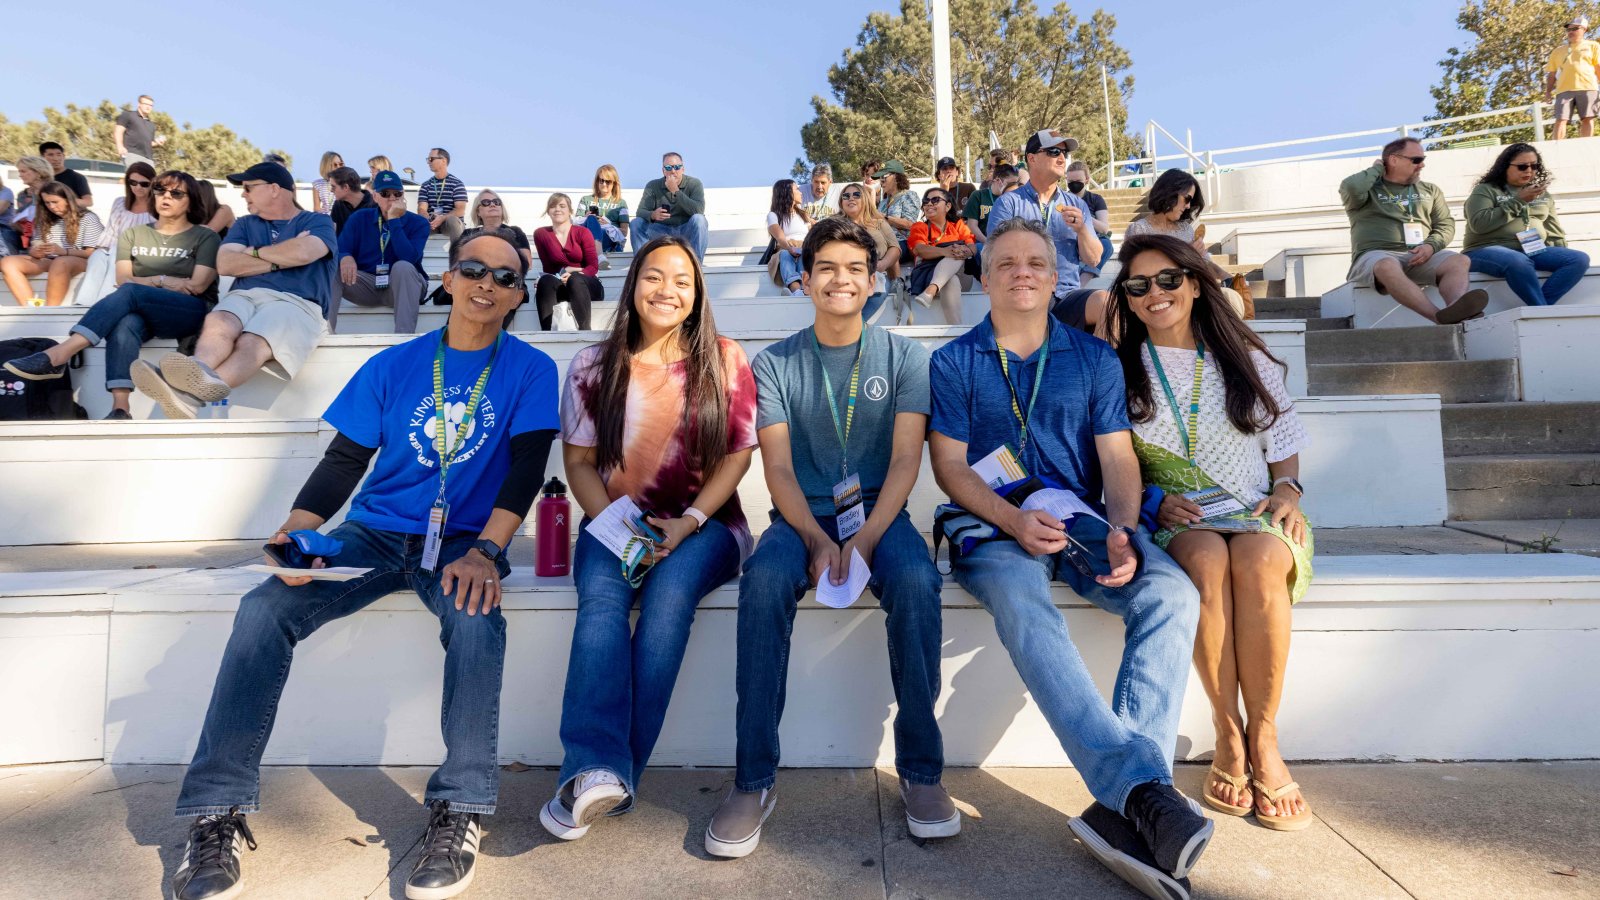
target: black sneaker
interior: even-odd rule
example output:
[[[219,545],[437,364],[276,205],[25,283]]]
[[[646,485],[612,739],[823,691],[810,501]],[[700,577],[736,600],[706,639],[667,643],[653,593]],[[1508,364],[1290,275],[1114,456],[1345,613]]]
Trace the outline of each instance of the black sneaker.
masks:
[[[242,815],[235,809],[228,814],[200,816],[192,824],[182,862],[173,877],[174,900],[225,900],[239,896],[244,887],[241,868],[241,841],[253,851],[258,847]]]
[[[4,362],[4,368],[11,373],[26,380],[35,381],[53,380],[62,377],[66,370],[66,365],[52,365],[46,352],[40,351],[33,354]]]
[[[1160,868],[1176,878],[1184,878],[1192,870],[1206,847],[1214,831],[1214,823],[1201,814],[1199,807],[1170,785],[1148,782],[1134,788],[1127,802],[1126,815],[1145,842]]]
[[[105,421],[111,421],[132,420],[130,411],[117,408],[113,408],[104,418]]]
[[[1154,900],[1190,900],[1190,884],[1188,878],[1174,878],[1157,864],[1144,841],[1126,818],[1096,802],[1069,822],[1069,827],[1096,859],[1132,886]]]
[[[448,801],[431,802],[428,829],[423,841],[421,856],[407,882],[405,894],[408,900],[443,900],[464,892],[472,883],[481,834],[480,815],[473,813],[454,813],[450,811]]]

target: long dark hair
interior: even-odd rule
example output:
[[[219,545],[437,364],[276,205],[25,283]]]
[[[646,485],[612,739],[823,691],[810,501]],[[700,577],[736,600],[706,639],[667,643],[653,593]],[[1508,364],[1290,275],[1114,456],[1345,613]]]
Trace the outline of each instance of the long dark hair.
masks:
[[[1148,197],[1148,207],[1151,213],[1158,214],[1166,213],[1176,206],[1179,198],[1192,187],[1194,191],[1193,200],[1180,218],[1180,221],[1191,221],[1198,218],[1204,207],[1205,203],[1202,190],[1197,180],[1189,173],[1180,169],[1170,169],[1161,173],[1151,188]]]
[[[208,213],[203,199],[199,181],[186,172],[178,170],[170,170],[152,178],[151,213],[155,217],[154,192],[156,188],[183,190],[187,196],[186,220],[192,225],[204,225],[215,211]]]
[[[124,207],[127,211],[132,212],[136,200],[132,187],[129,183],[128,176],[139,175],[151,183],[150,187],[153,188],[156,174],[155,169],[150,164],[140,161],[136,161],[126,167],[124,179]],[[147,211],[153,215],[153,196],[147,196]]]
[[[1544,170],[1542,156],[1534,145],[1524,142],[1518,142],[1507,146],[1498,156],[1490,168],[1479,180],[1478,184],[1485,184],[1504,190],[1507,186],[1507,175],[1513,160],[1519,156],[1530,152],[1534,154],[1540,171]]]
[[[782,179],[773,184],[770,211],[776,215],[779,223],[785,226],[795,210],[793,193],[797,183],[792,179]]]
[[[1264,384],[1250,355],[1257,350],[1286,370],[1282,361],[1273,356],[1253,330],[1234,314],[1219,284],[1211,277],[1204,257],[1192,246],[1172,236],[1146,234],[1127,237],[1118,255],[1121,268],[1110,290],[1111,297],[1106,310],[1106,332],[1120,359],[1126,384],[1128,414],[1134,422],[1148,422],[1156,415],[1157,404],[1140,351],[1149,335],[1145,324],[1133,313],[1124,286],[1130,275],[1132,262],[1143,253],[1154,252],[1167,257],[1198,286],[1199,293],[1192,306],[1190,324],[1191,332],[1213,358],[1225,382],[1227,417],[1239,431],[1253,434],[1268,430],[1286,410],[1279,407]]]
[[[601,345],[600,357],[595,366],[593,387],[586,395],[586,411],[595,424],[597,437],[597,468],[603,471],[623,468],[624,431],[632,358],[640,349],[644,336],[633,304],[637,283],[645,261],[655,252],[669,248],[679,249],[692,264],[694,305],[678,331],[679,347],[684,351],[685,377],[684,417],[679,426],[690,431],[685,444],[689,452],[688,464],[705,475],[719,467],[727,452],[728,398],[724,381],[723,358],[701,267],[691,245],[681,237],[668,235],[651,240],[636,253],[623,285],[611,330]]]

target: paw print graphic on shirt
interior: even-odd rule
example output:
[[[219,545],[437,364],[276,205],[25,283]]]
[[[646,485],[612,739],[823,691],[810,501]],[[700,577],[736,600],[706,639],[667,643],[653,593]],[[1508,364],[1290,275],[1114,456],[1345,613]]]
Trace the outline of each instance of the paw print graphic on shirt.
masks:
[[[456,446],[457,435],[466,412],[466,402],[448,403],[444,406],[446,426],[445,445],[445,453],[449,454]],[[424,429],[424,433],[430,444],[435,443],[438,424],[437,415],[428,417]],[[477,422],[473,421],[468,427],[462,440],[470,441],[477,429]]]

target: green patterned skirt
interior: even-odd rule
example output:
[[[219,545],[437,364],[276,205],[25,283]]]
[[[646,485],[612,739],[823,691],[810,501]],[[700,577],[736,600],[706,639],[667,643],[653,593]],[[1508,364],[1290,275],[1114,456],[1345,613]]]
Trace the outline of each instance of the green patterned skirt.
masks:
[[[1141,473],[1145,483],[1155,485],[1169,493],[1183,493],[1219,486],[1198,468],[1191,465],[1186,458],[1180,457],[1161,447],[1134,436],[1134,445],[1141,464]],[[1304,595],[1313,577],[1314,535],[1308,519],[1305,546],[1299,545],[1280,528],[1270,523],[1266,514],[1257,517],[1262,524],[1262,533],[1272,534],[1283,541],[1293,555],[1294,563],[1287,580],[1291,604],[1297,603]],[[1152,536],[1156,544],[1165,550],[1175,536],[1191,529],[1185,525],[1171,528],[1162,528]]]

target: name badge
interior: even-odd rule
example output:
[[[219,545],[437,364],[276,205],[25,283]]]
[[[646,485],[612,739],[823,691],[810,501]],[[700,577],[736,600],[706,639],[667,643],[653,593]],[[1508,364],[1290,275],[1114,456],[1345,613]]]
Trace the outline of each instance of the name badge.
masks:
[[[1532,254],[1544,250],[1547,246],[1536,228],[1530,228],[1516,233],[1525,254]]]
[[[436,571],[442,544],[442,537],[448,513],[448,505],[441,500],[430,509],[429,520],[424,542],[421,568],[427,571]]]
[[[388,288],[390,283],[390,265],[386,263],[381,263],[376,266],[375,273],[375,288],[380,290]]]
[[[1423,243],[1426,238],[1426,232],[1420,223],[1408,222],[1403,225],[1404,242],[1409,247],[1414,247]]]
[[[864,526],[865,518],[864,505],[859,475],[851,474],[833,487],[833,500],[836,512],[836,527],[839,541],[847,540]]]

